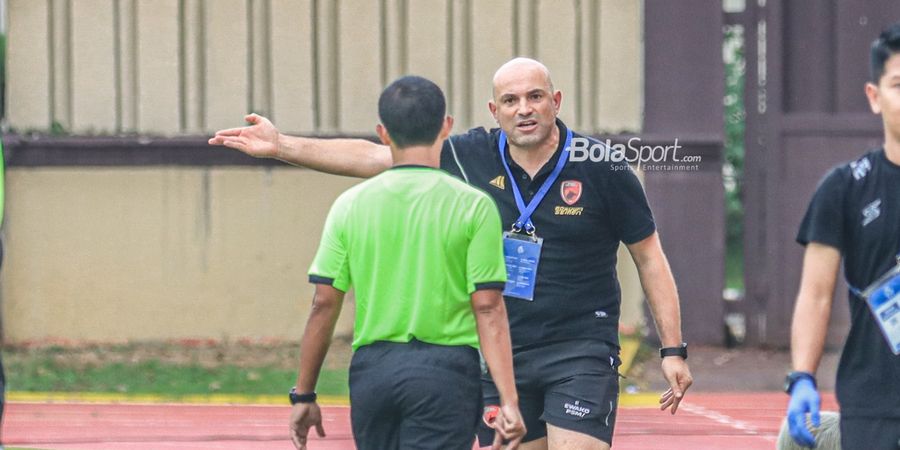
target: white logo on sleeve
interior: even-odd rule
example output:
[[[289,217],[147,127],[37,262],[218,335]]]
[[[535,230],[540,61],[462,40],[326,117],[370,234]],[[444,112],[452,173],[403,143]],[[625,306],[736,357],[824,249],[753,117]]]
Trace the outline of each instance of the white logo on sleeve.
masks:
[[[871,168],[871,164],[868,158],[863,158],[863,159],[850,163],[850,167],[854,178],[858,181],[867,175]]]
[[[881,203],[881,199],[877,199],[866,206],[862,211],[863,218],[862,225],[866,226],[875,220],[880,216],[881,212],[880,207]]]

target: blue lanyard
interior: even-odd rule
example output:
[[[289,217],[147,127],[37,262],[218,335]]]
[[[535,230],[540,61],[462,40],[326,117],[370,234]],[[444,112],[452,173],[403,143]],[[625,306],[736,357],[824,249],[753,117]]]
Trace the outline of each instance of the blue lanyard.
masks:
[[[510,180],[510,183],[520,215],[512,227],[513,231],[518,232],[524,229],[529,234],[534,234],[535,228],[531,220],[532,215],[560,174],[569,156],[569,150],[572,138],[572,130],[567,130],[565,143],[561,154],[554,169],[526,207],[516,181],[507,162],[505,155],[505,151],[507,140],[505,132],[500,131],[498,145],[501,159]]]
[[[845,280],[849,289],[850,292],[858,297],[862,298],[863,291],[850,283],[848,277],[847,279],[845,274]],[[900,254],[899,252],[896,256],[896,261],[899,266],[900,264]]]

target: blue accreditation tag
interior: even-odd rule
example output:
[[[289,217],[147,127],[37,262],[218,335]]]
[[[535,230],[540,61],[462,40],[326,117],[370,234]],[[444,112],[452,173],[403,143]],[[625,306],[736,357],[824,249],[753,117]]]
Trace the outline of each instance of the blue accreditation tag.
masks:
[[[535,236],[535,226],[531,220],[531,216],[537,208],[562,171],[568,159],[573,134],[571,130],[567,130],[565,144],[553,170],[526,206],[522,197],[517,184],[507,162],[505,151],[507,138],[505,133],[501,131],[498,138],[498,149],[500,158],[509,178],[511,187],[520,215],[516,222],[512,224],[512,232],[504,232],[504,253],[508,277],[503,295],[533,301],[538,267],[543,239]],[[527,234],[518,233],[523,231]]]
[[[508,279],[503,294],[507,296],[533,301],[538,267],[543,239],[532,236],[509,232],[504,232],[503,237],[504,254]]]
[[[895,355],[900,355],[900,264],[884,275],[862,292],[861,297],[866,300],[890,347]]]

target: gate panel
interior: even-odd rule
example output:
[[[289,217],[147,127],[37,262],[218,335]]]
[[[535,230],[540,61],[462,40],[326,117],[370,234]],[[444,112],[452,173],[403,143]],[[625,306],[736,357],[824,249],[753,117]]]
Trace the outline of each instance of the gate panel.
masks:
[[[885,26],[900,19],[900,3],[893,0],[874,0],[867,2],[851,2],[800,0],[770,0],[763,2],[750,2],[743,21],[746,28],[747,88],[745,99],[747,114],[745,173],[745,269],[749,340],[757,344],[780,347],[789,346],[791,316],[799,284],[803,248],[793,242],[807,205],[818,182],[831,167],[854,158],[883,142],[880,118],[870,113],[864,94],[864,85],[868,78],[869,45]],[[836,292],[827,345],[834,348],[841,345],[849,327],[846,286],[841,282]]]

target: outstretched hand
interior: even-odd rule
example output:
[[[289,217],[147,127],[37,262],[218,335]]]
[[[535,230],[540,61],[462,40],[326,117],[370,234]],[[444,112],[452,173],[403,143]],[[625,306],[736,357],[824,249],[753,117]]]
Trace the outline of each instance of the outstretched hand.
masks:
[[[253,157],[262,158],[276,158],[278,154],[278,143],[279,133],[276,127],[266,118],[254,113],[244,117],[249,126],[220,130],[207,142],[211,145],[221,145],[238,150]]]

